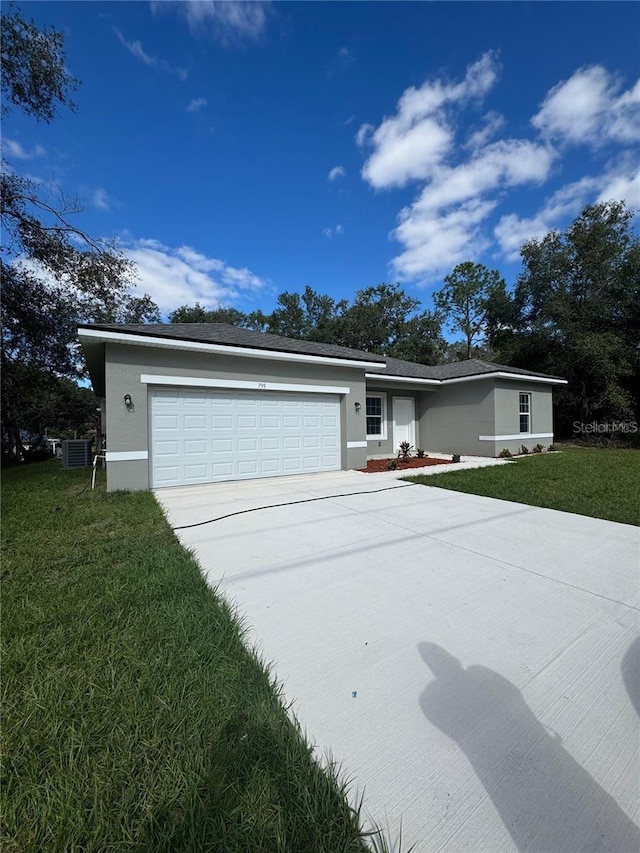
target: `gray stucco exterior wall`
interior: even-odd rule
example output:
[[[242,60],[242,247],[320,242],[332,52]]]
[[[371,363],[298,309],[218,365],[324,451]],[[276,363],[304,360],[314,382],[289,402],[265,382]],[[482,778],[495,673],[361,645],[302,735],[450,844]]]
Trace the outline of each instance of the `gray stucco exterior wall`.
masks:
[[[553,443],[553,425],[552,386],[534,382],[518,377],[518,380],[496,380],[494,394],[495,404],[495,430],[487,434],[495,436],[495,441],[485,443],[494,449],[492,455],[497,456],[505,447],[512,453],[519,453],[523,444],[530,450],[538,443],[547,447]],[[519,396],[521,392],[530,394],[530,433],[520,433],[519,412]]]
[[[140,382],[143,374],[210,379],[253,381],[268,384],[272,382],[324,386],[331,385],[349,388],[349,394],[342,395],[340,406],[341,434],[341,466],[345,469],[363,467],[366,462],[365,429],[365,382],[363,369],[335,365],[303,363],[180,351],[110,343],[105,346],[106,407],[108,411],[107,454],[141,455],[149,452],[149,423],[148,400],[150,385]],[[108,462],[108,489],[148,489],[150,484],[148,459],[113,459]],[[128,409],[124,402],[124,394],[131,394],[133,405]],[[361,410],[356,414],[355,401],[361,402]],[[364,445],[360,447],[348,447],[349,442]]]
[[[479,441],[478,436],[482,434],[493,434],[494,424],[494,415],[493,380],[487,379],[456,384],[440,387],[428,402],[423,411],[420,420],[420,433],[426,449],[436,452],[470,455],[489,455],[487,445]]]
[[[430,399],[420,418],[420,428],[426,448],[436,452],[457,453],[465,455],[496,456],[506,447],[512,453],[519,453],[523,444],[531,449],[537,442],[547,446],[553,442],[552,386],[519,378],[515,379],[482,379],[442,386]],[[531,425],[529,433],[520,433],[519,412],[519,396],[522,391],[531,395]]]

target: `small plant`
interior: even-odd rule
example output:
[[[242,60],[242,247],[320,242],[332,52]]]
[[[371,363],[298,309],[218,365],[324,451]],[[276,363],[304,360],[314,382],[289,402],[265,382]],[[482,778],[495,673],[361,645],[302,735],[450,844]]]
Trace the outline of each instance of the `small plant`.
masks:
[[[452,463],[459,463],[461,459],[461,455],[457,453],[453,453],[451,459]]]
[[[404,461],[408,460],[411,456],[411,454],[413,447],[408,441],[404,441],[400,443],[398,454],[398,458]]]
[[[417,448],[416,453],[417,458],[422,459],[427,457],[425,450],[421,448]]]
[[[507,448],[503,448],[498,455],[500,459],[501,458],[510,458],[513,456],[512,455],[511,451]]]
[[[539,453],[543,452],[544,448],[543,444],[538,443],[534,446],[533,451],[535,453]]]
[[[527,455],[529,452],[529,448],[524,445],[522,445],[521,448],[521,454],[523,455]]]
[[[397,468],[398,463],[396,459],[390,459],[388,462],[387,466],[387,470],[392,471],[396,470]]]
[[[551,452],[555,452],[556,450],[555,446],[552,443],[550,446],[549,444],[548,451]]]

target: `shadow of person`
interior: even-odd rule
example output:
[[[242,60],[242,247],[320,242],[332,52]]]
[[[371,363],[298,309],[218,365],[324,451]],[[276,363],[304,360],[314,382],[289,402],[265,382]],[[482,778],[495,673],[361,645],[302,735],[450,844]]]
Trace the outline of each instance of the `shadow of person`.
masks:
[[[511,682],[492,670],[481,666],[462,667],[460,661],[436,644],[424,642],[418,646],[421,655],[435,677],[421,694],[420,705],[426,718],[457,743],[471,764],[510,834],[517,849],[522,853],[598,853],[636,853],[640,848],[640,831],[617,804],[571,756],[563,747],[560,737],[544,727],[525,703],[521,693]]]
[[[626,690],[638,716],[640,717],[640,636],[632,642],[624,656],[621,666],[622,677]]]

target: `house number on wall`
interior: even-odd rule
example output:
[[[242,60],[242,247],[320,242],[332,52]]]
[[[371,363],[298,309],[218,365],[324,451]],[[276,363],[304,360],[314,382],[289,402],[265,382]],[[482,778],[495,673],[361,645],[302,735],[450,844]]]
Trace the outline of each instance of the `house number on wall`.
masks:
[[[262,382],[258,382],[257,385],[259,389],[266,389],[266,383]]]

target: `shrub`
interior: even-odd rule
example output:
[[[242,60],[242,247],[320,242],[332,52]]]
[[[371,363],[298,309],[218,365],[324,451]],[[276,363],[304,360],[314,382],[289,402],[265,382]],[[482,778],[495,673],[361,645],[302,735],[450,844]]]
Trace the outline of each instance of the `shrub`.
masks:
[[[461,457],[460,454],[455,453],[453,454],[452,455],[452,460],[451,458],[452,463],[458,463],[461,461]]]
[[[499,456],[499,458],[509,458],[513,457],[511,452],[508,448],[504,448],[500,451]]]
[[[397,468],[398,463],[396,459],[390,459],[387,465],[387,469],[391,471],[396,470]]]
[[[413,447],[408,441],[402,441],[400,445],[398,453],[398,457],[402,460],[406,460],[410,458]]]
[[[417,458],[424,459],[427,455],[424,449],[420,448],[417,448],[416,453]]]
[[[524,445],[522,445],[521,448],[521,453],[522,455],[526,455],[529,453],[529,449]]]
[[[551,452],[555,452],[556,450],[555,446],[552,443],[550,446],[549,444],[548,451]]]
[[[544,446],[542,444],[538,443],[534,446],[533,451],[535,453],[540,453],[544,450]]]

